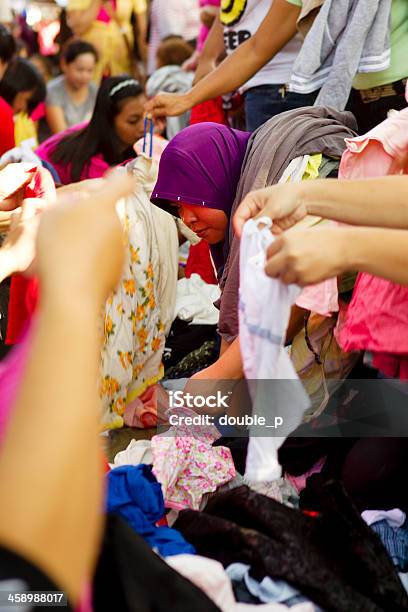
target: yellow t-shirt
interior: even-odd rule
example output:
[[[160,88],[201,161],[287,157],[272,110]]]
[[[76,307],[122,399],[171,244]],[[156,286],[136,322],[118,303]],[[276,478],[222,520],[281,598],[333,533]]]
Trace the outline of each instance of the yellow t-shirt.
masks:
[[[99,83],[103,75],[115,76],[132,72],[132,62],[129,51],[133,47],[134,41],[130,21],[132,12],[139,15],[147,11],[146,0],[116,0],[116,19],[112,19],[108,22],[95,20],[89,29],[80,38],[94,45],[98,52],[99,60],[95,69],[94,80]],[[90,7],[92,0],[68,0],[67,12],[86,10]]]

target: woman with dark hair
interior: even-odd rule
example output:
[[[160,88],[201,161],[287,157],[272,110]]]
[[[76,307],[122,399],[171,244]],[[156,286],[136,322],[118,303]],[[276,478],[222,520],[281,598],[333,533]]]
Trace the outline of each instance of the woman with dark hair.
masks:
[[[37,140],[37,129],[36,125],[30,116],[37,107],[44,101],[46,94],[45,82],[37,68],[29,61],[18,56],[8,67],[0,83],[0,95],[8,105],[14,116],[14,137],[15,143],[18,147],[23,141],[29,141],[35,143],[31,146],[35,147]]]
[[[12,109],[0,95],[0,156],[8,150],[14,148],[14,125]],[[7,68],[9,63],[12,59],[16,49],[15,41],[12,35],[4,25],[0,24],[0,80],[1,80]]]
[[[68,43],[62,53],[61,60],[62,74],[48,83],[47,87],[46,110],[47,122],[53,134],[63,131],[68,128],[90,119],[94,108],[97,92],[97,88],[92,79],[98,55],[94,47],[89,43],[79,40]]]
[[[133,146],[135,142],[143,136],[143,121],[145,97],[140,82],[125,76],[106,79],[101,85],[99,89],[93,114],[89,123],[85,125],[76,126],[54,136],[43,143],[36,151],[40,158],[52,164],[56,170],[63,184],[68,184],[90,178],[102,177],[108,168],[122,163],[135,156]]]

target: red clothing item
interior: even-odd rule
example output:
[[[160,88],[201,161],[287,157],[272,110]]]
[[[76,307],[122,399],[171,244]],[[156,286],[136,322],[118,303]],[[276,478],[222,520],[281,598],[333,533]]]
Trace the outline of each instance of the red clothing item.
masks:
[[[364,350],[372,353],[372,364],[387,376],[395,378],[408,379],[408,287],[395,284],[390,281],[364,273],[359,273],[352,298],[348,308],[345,324],[341,328],[338,335],[338,340],[344,351],[355,351]]]
[[[22,335],[34,313],[39,299],[38,279],[28,279],[18,274],[12,277],[10,291],[6,344],[15,344],[21,340]],[[52,200],[55,196],[55,185],[49,172],[42,168],[25,164],[13,164],[13,171],[12,184],[7,192],[7,185],[3,185],[0,174],[0,192],[5,197],[13,193],[24,186],[24,198],[40,198]],[[31,178],[27,185],[27,177]],[[7,182],[11,182],[11,176]]]
[[[14,129],[14,125],[13,110],[9,105],[4,99],[0,97],[0,155],[2,155],[9,150],[14,148],[15,144]]]
[[[193,107],[191,111],[190,124],[191,125],[203,122],[213,122],[225,125],[229,125],[223,107],[222,97],[217,97],[217,98],[201,103]]]
[[[189,255],[186,263],[185,274],[186,278],[189,278],[194,273],[198,274],[207,284],[217,284],[214,268],[210,255],[208,243],[203,240],[201,240],[198,244],[190,246]]]

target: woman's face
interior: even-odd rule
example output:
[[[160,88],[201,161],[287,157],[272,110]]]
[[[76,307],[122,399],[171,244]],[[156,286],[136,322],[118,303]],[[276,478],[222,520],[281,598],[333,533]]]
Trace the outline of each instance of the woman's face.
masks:
[[[205,240],[210,244],[216,244],[223,241],[227,230],[228,220],[227,215],[222,211],[215,209],[182,203],[172,203],[172,205],[178,208],[180,217],[185,224],[201,238]]]
[[[114,126],[116,134],[124,145],[129,146],[133,146],[144,134],[144,107],[146,100],[145,96],[143,94],[137,97],[126,99],[121,110],[114,120]]]
[[[34,91],[22,91],[18,92],[13,101],[12,107],[15,114],[22,112],[27,112],[29,103],[31,99],[34,94]]]
[[[82,53],[73,61],[69,63],[63,62],[62,66],[65,77],[71,86],[75,89],[80,89],[86,86],[91,82],[94,72],[96,62],[93,53]]]

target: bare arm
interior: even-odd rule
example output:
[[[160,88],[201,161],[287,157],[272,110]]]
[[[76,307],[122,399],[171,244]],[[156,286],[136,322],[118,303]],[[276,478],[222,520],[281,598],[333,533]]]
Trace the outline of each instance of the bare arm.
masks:
[[[66,124],[64,113],[61,107],[57,106],[46,106],[46,116],[47,122],[52,133],[55,134],[65,130],[68,126]]]
[[[99,11],[102,5],[102,0],[91,0],[90,6],[84,10],[70,10],[68,5],[67,21],[69,26],[73,31],[76,36],[80,37],[89,29],[94,21],[96,21]]]
[[[345,228],[334,228],[314,229],[292,232],[284,232],[276,238],[267,251],[266,273],[273,278],[279,278],[286,283],[295,283],[303,286],[318,283],[347,271],[356,270],[383,277],[400,284],[408,284],[408,230],[402,230],[359,227],[349,227]]]
[[[136,14],[137,26],[137,42],[142,61],[146,63],[147,53],[147,45],[146,41],[147,29],[147,16],[146,12]]]
[[[102,527],[103,482],[100,441],[98,436],[100,409],[97,387],[100,341],[98,323],[101,305],[120,275],[123,261],[123,240],[121,227],[114,208],[117,199],[127,194],[131,187],[129,179],[122,177],[94,197],[59,204],[44,214],[39,231],[37,264],[42,294],[40,309],[32,331],[28,360],[4,443],[0,450],[0,542],[31,560],[47,573],[68,595],[73,603],[77,603],[84,583],[92,574]],[[113,256],[103,267],[99,264],[107,246]],[[82,300],[71,300],[80,293]],[[68,238],[76,235],[75,243]]]
[[[223,27],[218,17],[216,18],[213,23],[200,56],[194,80],[194,84],[196,84],[216,67],[216,61],[224,50],[224,46]]]
[[[247,194],[234,216],[234,228],[240,236],[244,222],[253,217],[266,215],[274,221],[273,231],[279,231],[288,229],[309,214],[350,224],[393,228],[408,229],[408,175],[398,175],[371,179],[353,180],[341,180],[331,179],[308,181],[298,184],[276,185]]]
[[[255,34],[240,46],[212,72],[185,94],[159,94],[146,104],[146,110],[156,116],[170,115],[171,116],[181,114],[195,105],[202,102],[235,90],[245,83],[262,67],[275,56],[296,33],[296,22],[301,9],[283,0],[274,0],[268,13]]]

